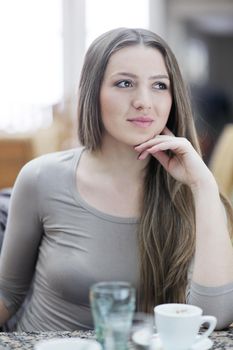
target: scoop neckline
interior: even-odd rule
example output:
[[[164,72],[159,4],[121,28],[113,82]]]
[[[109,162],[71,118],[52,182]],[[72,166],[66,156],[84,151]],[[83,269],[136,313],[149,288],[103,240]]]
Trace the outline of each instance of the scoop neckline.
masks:
[[[89,204],[81,195],[79,192],[78,188],[76,185],[76,172],[82,155],[85,150],[85,147],[79,147],[74,154],[71,176],[72,189],[72,193],[74,198],[76,202],[88,211],[95,215],[96,216],[107,221],[118,223],[131,224],[138,223],[139,219],[136,217],[124,217],[116,216],[103,212]]]

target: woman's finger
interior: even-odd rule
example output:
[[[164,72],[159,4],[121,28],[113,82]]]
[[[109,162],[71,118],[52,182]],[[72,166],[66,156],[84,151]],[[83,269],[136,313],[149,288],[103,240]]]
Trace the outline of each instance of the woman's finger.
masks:
[[[173,136],[175,136],[167,126],[165,126],[165,127],[161,133],[161,135],[167,135],[175,137]]]
[[[141,153],[138,158],[139,159],[141,160],[144,159],[150,154],[154,155],[156,153],[160,151],[165,151],[170,150],[174,152],[176,154],[180,154],[180,155],[184,154],[188,152],[187,143],[181,142],[175,138],[169,138],[168,140],[155,144],[150,147],[148,147],[144,150],[141,151]]]
[[[171,136],[165,135],[157,135],[157,136],[141,144],[134,147],[135,150],[139,152],[141,152],[146,149],[152,147],[154,145],[161,143],[165,141],[169,141],[171,138]],[[173,140],[173,137],[172,138]]]

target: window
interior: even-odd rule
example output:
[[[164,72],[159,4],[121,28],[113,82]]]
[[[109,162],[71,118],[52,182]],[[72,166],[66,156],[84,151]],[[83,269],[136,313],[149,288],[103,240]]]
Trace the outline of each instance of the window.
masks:
[[[149,0],[111,0],[113,1],[105,0],[86,0],[86,47],[88,47],[93,40],[99,35],[106,31],[114,28],[123,26],[126,27],[136,27],[149,28]]]
[[[51,105],[56,103],[61,99],[63,94],[62,29],[62,0],[7,0],[0,2],[0,41],[1,45],[0,68],[0,130],[5,130],[10,132],[31,130],[39,127],[48,125],[51,121],[52,116]]]
[[[209,74],[209,62],[208,51],[206,46],[204,42],[198,39],[192,38],[190,38],[188,43],[186,59],[187,71],[186,73],[191,83],[200,85],[201,84],[205,84],[208,82]]]

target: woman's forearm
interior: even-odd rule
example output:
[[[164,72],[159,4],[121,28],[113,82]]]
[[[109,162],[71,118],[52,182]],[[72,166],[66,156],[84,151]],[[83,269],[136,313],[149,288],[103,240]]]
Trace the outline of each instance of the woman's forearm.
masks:
[[[194,262],[193,281],[204,286],[220,286],[229,283],[233,281],[233,248],[230,239],[225,211],[219,195],[218,187],[214,179],[210,177],[206,182],[197,186],[192,190],[194,198],[196,215],[196,249]]]
[[[233,301],[233,282],[229,284],[224,284],[223,286],[215,287],[206,287],[193,282],[192,281],[187,299],[188,303],[199,306],[203,310],[203,314],[208,315],[212,315],[217,318],[217,322],[216,329],[223,329],[227,327],[232,323],[233,319],[233,307],[232,309]]]
[[[1,326],[11,317],[10,313],[6,307],[3,301],[1,299],[0,301],[0,326]]]

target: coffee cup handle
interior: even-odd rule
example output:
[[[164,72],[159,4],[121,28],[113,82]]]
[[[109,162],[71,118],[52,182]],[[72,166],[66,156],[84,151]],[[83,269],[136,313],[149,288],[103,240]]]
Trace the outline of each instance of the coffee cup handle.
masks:
[[[205,323],[208,323],[209,325],[208,329],[200,335],[200,339],[199,337],[198,341],[202,340],[202,339],[207,337],[214,331],[217,321],[216,317],[212,316],[202,316],[201,318],[201,322],[200,326]]]

